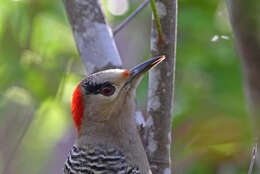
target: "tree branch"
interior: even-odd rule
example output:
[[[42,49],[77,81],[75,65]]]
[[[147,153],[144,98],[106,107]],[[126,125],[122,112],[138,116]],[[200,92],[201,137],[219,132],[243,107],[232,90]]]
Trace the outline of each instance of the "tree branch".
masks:
[[[260,83],[259,79],[260,75],[260,29],[260,19],[258,7],[260,7],[260,1],[256,0],[251,0],[247,1],[241,0],[227,0],[227,3],[231,22],[235,38],[237,49],[240,55],[243,68],[244,81],[248,103],[252,118],[252,123],[254,127],[257,144],[260,144]]]
[[[159,0],[156,4],[159,18],[161,23],[163,37],[166,39],[162,43],[159,39],[155,21],[154,17],[153,20],[152,32],[151,41],[151,52],[152,56],[164,55],[166,56],[166,60],[149,72],[149,86],[148,99],[147,110],[148,116],[145,133],[146,143],[146,147],[152,171],[156,174],[171,174],[170,146],[171,148],[171,130],[172,116],[173,98],[173,94],[175,71],[176,42],[177,26],[177,0]]]
[[[114,41],[112,33],[110,28],[106,22],[101,7],[99,0],[90,0],[92,1],[84,0],[64,0],[64,2],[69,20],[73,31],[75,40],[82,60],[88,73],[91,73],[108,68],[115,67],[119,67],[122,65],[120,57]]]

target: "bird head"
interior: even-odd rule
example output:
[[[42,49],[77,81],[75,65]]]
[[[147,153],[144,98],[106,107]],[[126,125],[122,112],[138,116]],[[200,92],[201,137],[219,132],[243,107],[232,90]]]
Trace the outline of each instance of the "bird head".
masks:
[[[151,59],[136,66],[130,69],[111,69],[98,72],[90,75],[85,78],[79,83],[74,91],[72,101],[71,108],[74,122],[78,132],[79,133],[82,127],[82,124],[86,122],[105,122],[111,119],[113,115],[117,115],[118,110],[122,110],[122,108],[128,99],[134,101],[135,92],[138,85],[144,74],[165,59],[165,56],[160,56]]]

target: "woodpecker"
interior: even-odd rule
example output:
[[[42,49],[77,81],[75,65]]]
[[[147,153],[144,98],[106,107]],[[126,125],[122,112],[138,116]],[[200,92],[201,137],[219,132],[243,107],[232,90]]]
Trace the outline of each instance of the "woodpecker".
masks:
[[[145,151],[138,132],[135,118],[136,104],[135,106],[136,89],[144,74],[165,59],[165,56],[160,56],[151,59],[130,69],[111,69],[102,71],[89,75],[78,84],[73,94],[71,107],[73,119],[77,130],[77,137],[75,143],[70,151],[64,167],[64,174],[151,174],[151,172]]]

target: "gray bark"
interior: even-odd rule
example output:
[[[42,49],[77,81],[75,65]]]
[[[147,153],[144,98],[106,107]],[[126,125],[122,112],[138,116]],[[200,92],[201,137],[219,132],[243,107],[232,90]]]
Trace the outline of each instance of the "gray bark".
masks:
[[[112,32],[110,28],[107,24],[104,17],[99,0],[64,0],[64,2],[69,20],[72,27],[73,32],[74,36],[80,56],[83,62],[88,73],[92,73],[106,68],[119,67],[122,65],[120,57],[113,38]]]
[[[159,65],[149,72],[149,86],[147,110],[148,116],[145,133],[146,144],[146,148],[150,163],[151,167],[153,173],[158,174],[171,174],[171,161],[170,157],[171,137],[171,131],[174,87],[175,69],[176,44],[177,24],[177,0],[158,0],[156,4],[162,28],[163,34],[163,38],[159,38],[156,27],[154,19],[153,20],[152,32],[151,41],[151,52],[152,56],[165,55],[166,59]]]
[[[238,52],[240,55],[243,68],[243,72],[245,88],[248,102],[249,109],[251,114],[252,122],[257,143],[260,144],[260,79],[260,31],[260,17],[259,13],[260,7],[260,0],[227,0],[227,3],[231,22],[235,38],[235,42],[237,47]],[[258,155],[257,159],[259,160],[260,155],[258,151]]]

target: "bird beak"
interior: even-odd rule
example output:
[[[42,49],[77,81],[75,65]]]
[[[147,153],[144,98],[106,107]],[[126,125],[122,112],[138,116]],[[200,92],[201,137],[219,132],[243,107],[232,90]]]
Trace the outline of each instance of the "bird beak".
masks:
[[[135,81],[134,83],[139,80],[145,73],[146,72],[150,70],[154,67],[156,66],[165,59],[165,56],[157,56],[159,57],[155,57],[148,60],[142,63],[137,65],[129,70],[130,74],[129,77],[124,86],[125,86],[130,83],[133,83],[133,81]]]

